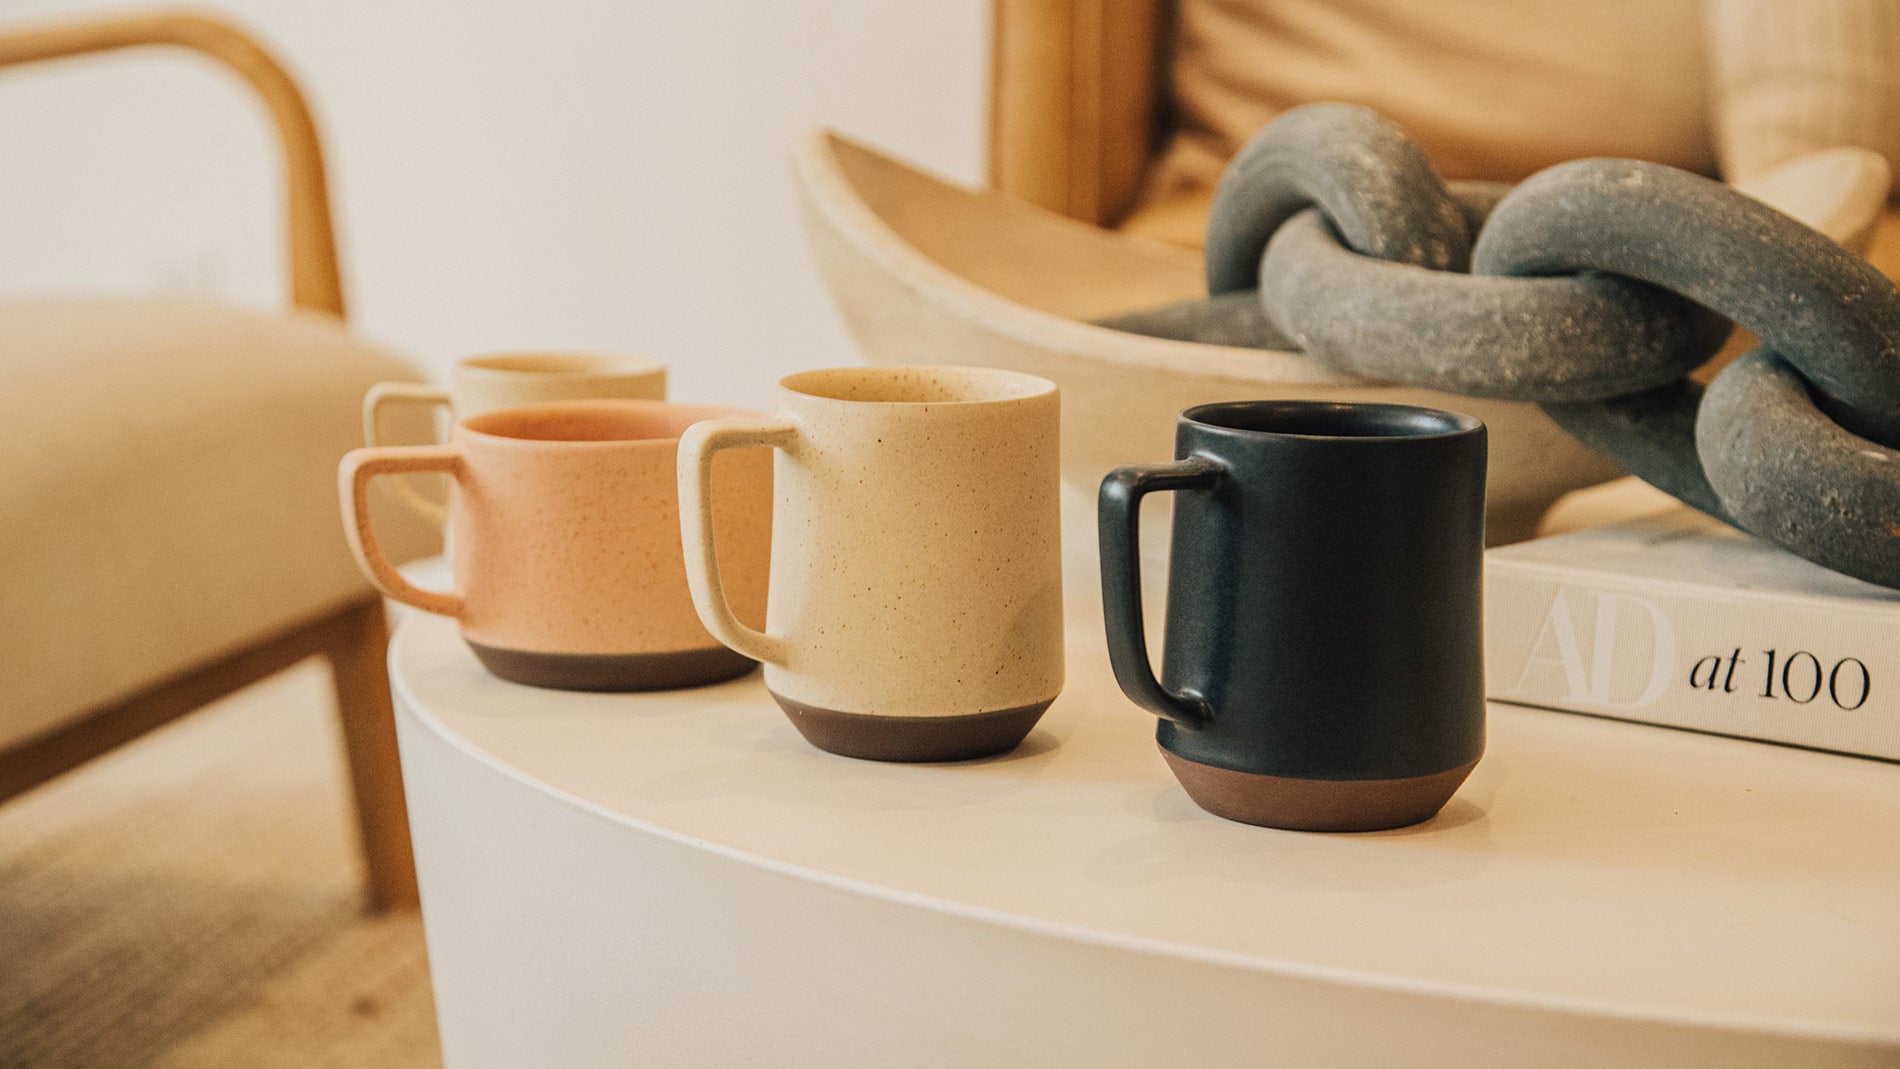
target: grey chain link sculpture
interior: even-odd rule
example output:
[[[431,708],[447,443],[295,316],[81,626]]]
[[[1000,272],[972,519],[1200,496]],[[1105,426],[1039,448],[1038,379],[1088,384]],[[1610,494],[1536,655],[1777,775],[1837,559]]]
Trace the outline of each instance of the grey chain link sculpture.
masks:
[[[1120,317],[1103,325],[1186,340],[1300,350],[1341,371],[1459,394],[1537,402],[1563,429],[1640,477],[1695,507],[1833,570],[1900,589],[1900,289],[1870,264],[1809,227],[1721,183],[1666,166],[1629,160],[1583,159],[1545,169],[1514,188],[1478,183],[1444,184],[1400,128],[1365,108],[1327,103],[1291,110],[1252,138],[1224,173],[1210,217],[1205,258],[1211,299]],[[1750,329],[1764,343],[1721,370],[1706,391],[1686,376],[1720,349],[1734,322]]]

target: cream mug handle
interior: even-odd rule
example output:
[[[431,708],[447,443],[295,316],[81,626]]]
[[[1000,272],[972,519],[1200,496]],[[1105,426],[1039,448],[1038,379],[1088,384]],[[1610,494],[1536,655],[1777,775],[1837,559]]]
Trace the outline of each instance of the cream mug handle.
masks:
[[[389,403],[420,404],[447,407],[451,404],[449,392],[442,387],[426,384],[393,381],[375,384],[365,395],[362,410],[365,444],[372,447],[384,445],[379,439],[379,410]],[[398,498],[422,516],[440,526],[446,523],[447,511],[444,505],[421,493],[405,478],[394,483]]]
[[[464,599],[452,593],[432,592],[415,586],[401,575],[380,549],[370,522],[368,499],[369,483],[375,476],[427,472],[455,475],[461,464],[458,452],[452,446],[399,446],[355,449],[344,456],[339,466],[339,493],[346,537],[353,556],[373,585],[390,598],[425,611],[450,617],[460,617]]]
[[[785,664],[789,646],[785,639],[756,631],[738,620],[730,605],[717,564],[713,527],[712,464],[715,454],[723,449],[764,446],[788,449],[798,440],[798,426],[786,420],[721,419],[697,422],[681,436],[678,454],[678,492],[684,562],[693,604],[705,628],[724,645],[756,661]]]

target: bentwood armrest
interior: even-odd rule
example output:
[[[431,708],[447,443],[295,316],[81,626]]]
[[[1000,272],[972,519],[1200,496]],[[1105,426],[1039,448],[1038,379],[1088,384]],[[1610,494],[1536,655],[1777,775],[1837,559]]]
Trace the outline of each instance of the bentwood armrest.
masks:
[[[321,149],[311,111],[287,71],[252,37],[225,21],[203,14],[180,11],[51,23],[31,29],[0,34],[0,67],[141,46],[163,45],[189,49],[216,61],[246,81],[263,100],[277,130],[284,155],[288,213],[288,246],[292,305],[343,316],[344,304]]]

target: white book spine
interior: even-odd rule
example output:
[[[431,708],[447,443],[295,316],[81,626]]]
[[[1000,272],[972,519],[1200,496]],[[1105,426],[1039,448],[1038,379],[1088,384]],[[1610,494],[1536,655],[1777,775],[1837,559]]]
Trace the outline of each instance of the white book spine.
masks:
[[[1900,761],[1900,614],[1893,605],[1858,605],[1842,600],[1729,590],[1579,571],[1543,563],[1488,558],[1485,591],[1487,692],[1493,700],[1592,714]]]

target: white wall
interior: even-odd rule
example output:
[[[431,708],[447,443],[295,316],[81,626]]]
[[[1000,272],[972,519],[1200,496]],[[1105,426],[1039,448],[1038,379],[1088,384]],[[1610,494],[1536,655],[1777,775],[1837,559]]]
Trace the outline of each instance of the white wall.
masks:
[[[980,176],[986,116],[988,0],[555,0],[541,3],[428,0],[225,0],[216,8],[258,32],[303,81],[325,134],[355,327],[413,356],[436,374],[459,355],[505,348],[588,348],[650,353],[674,366],[674,396],[765,406],[772,380],[795,368],[856,360],[808,260],[785,158],[804,129],[827,123],[967,182]],[[280,304],[283,284],[276,158],[262,112],[235,82],[192,56],[153,51],[0,72],[0,294],[54,288],[198,292],[256,304]],[[0,0],[0,27],[124,6],[83,0]]]

